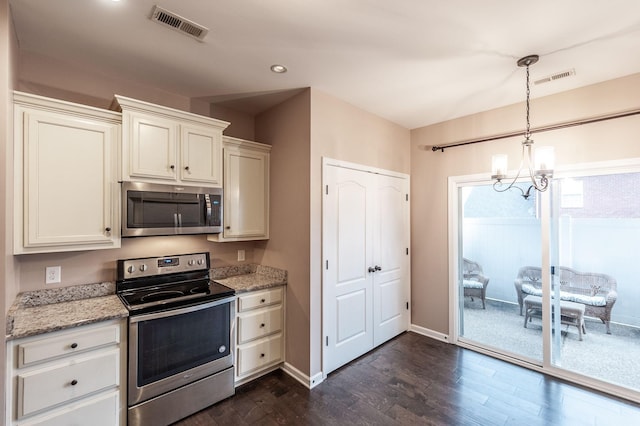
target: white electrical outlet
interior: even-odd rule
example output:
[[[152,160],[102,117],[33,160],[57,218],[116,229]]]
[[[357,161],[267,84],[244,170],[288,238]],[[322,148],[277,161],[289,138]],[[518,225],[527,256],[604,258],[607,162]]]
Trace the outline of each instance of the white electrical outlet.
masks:
[[[238,250],[237,253],[237,260],[240,261],[245,261],[245,250]]]
[[[61,283],[61,266],[55,266],[51,267],[46,267],[46,271],[45,282],[47,284]]]

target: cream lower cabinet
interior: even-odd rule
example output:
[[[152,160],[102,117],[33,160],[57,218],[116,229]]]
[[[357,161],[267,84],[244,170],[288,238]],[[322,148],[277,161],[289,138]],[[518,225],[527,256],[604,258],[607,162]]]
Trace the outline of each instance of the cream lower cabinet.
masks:
[[[241,294],[237,297],[236,332],[236,359],[235,363],[236,373],[236,386],[251,380],[272,370],[279,366],[284,359],[284,286],[270,289],[251,292]]]
[[[124,320],[115,320],[11,341],[7,343],[9,381],[6,425],[36,425],[40,426],[69,425],[100,425],[109,426],[126,424],[126,329]]]
[[[18,92],[14,92],[14,156],[15,160],[14,191],[14,254],[118,248],[120,243],[119,185],[117,181],[117,151],[120,133],[120,114],[108,111]]]
[[[271,146],[235,138],[223,136],[224,156],[224,174],[223,233],[209,236],[208,240],[217,242],[232,241],[239,241],[262,240],[269,238],[269,171]]]

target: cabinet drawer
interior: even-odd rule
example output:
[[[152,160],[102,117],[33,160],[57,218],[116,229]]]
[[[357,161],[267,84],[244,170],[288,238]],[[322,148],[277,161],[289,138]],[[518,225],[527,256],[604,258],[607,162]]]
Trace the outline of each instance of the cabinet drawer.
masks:
[[[79,404],[75,404],[58,411],[54,414],[38,418],[26,423],[21,423],[22,426],[58,426],[81,425],[104,426],[111,426],[119,424],[118,413],[119,409],[117,392],[113,392],[106,395],[102,395],[98,397],[92,398]]]
[[[242,376],[250,373],[268,365],[282,360],[282,334],[278,334],[261,340],[254,343],[249,343],[238,348],[238,356],[237,375]]]
[[[253,292],[244,295],[238,296],[238,312],[243,312],[249,310],[282,302],[282,288],[277,288],[264,291]]]
[[[18,344],[18,367],[22,368],[33,364],[66,355],[84,351],[106,345],[119,343],[120,338],[119,325],[112,325],[104,327],[98,328],[81,332],[74,330],[55,336],[40,339],[27,343]]]
[[[238,317],[238,343],[241,344],[257,338],[266,336],[282,330],[282,305],[277,306],[242,315]]]
[[[18,418],[25,416],[55,405],[76,399],[97,391],[117,386],[119,382],[119,350],[113,350],[106,352],[101,352],[97,355],[73,358],[46,368],[39,369],[18,375],[18,394],[17,398],[18,408]]]

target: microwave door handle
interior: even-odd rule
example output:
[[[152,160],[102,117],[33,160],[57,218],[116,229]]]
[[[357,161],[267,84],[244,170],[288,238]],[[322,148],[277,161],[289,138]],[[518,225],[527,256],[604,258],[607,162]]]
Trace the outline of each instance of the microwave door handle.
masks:
[[[212,206],[209,194],[205,194],[205,204],[206,212],[205,223],[206,225],[210,225],[212,220]]]
[[[178,227],[178,214],[176,213],[174,213],[174,227]]]
[[[178,226],[181,227],[182,227],[182,220],[181,213],[179,213],[178,216]]]

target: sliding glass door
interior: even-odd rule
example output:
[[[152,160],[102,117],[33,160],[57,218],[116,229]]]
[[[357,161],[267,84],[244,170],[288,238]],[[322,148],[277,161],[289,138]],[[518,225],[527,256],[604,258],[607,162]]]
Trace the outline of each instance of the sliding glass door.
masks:
[[[577,374],[638,391],[640,387],[640,278],[638,271],[640,259],[640,173],[631,171],[613,172],[594,170],[554,180],[551,190],[551,261],[553,265],[552,303],[553,307],[552,365]]]
[[[459,344],[537,367],[552,374],[640,401],[640,273],[640,165],[632,162],[588,164],[579,170],[556,174],[548,191],[544,193],[535,192],[526,200],[519,191],[495,192],[489,182],[450,178],[451,211],[456,220],[452,239],[452,300],[457,301],[454,307],[455,339]],[[529,185],[523,181],[521,188],[526,191]]]
[[[493,190],[492,185],[469,185],[458,186],[459,249],[457,290],[458,294],[458,336],[461,341],[510,355],[541,365],[543,357],[543,349],[540,319],[525,324],[522,285],[540,287],[541,239],[541,228],[538,193],[525,199],[516,191],[498,193]],[[529,186],[523,183],[522,187],[525,191]],[[532,315],[542,312],[530,310]]]

